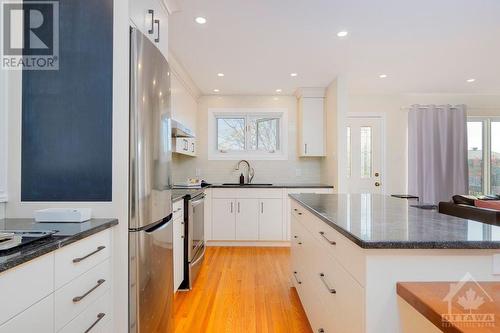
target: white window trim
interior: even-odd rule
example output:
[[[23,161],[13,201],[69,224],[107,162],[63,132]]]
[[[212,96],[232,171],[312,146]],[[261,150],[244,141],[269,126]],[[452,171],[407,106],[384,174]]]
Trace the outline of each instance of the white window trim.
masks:
[[[210,108],[208,111],[208,135],[207,139],[208,147],[208,160],[239,160],[243,159],[254,160],[288,160],[288,110],[285,108]],[[268,115],[270,114],[275,114],[275,116],[280,118],[280,136],[279,140],[280,144],[280,150],[275,153],[270,153],[259,151],[252,152],[248,151],[238,152],[234,151],[223,153],[217,150],[217,129],[216,116],[232,117],[230,116],[239,117],[246,115],[250,115],[254,116],[259,115]]]
[[[483,142],[483,157],[484,165],[483,170],[484,180],[482,189],[484,194],[491,194],[491,122],[496,122],[500,121],[500,117],[496,116],[467,116],[467,122],[482,122]]]

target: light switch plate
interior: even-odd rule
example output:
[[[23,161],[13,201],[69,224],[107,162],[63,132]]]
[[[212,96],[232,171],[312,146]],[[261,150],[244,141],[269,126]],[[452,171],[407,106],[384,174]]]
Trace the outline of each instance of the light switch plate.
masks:
[[[494,255],[493,256],[493,266],[492,270],[494,275],[500,275],[500,254],[496,254]]]

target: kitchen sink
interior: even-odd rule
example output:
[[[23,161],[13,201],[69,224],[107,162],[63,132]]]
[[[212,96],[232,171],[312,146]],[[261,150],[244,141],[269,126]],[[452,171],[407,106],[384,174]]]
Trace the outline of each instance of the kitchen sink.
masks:
[[[268,183],[253,183],[240,185],[239,183],[223,183],[222,186],[257,186],[255,187],[262,186],[271,186],[274,184]]]

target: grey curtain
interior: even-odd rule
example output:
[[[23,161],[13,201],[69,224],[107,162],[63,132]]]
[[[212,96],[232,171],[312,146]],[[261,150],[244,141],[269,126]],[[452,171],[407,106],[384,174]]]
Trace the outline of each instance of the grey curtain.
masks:
[[[409,193],[419,197],[421,203],[436,204],[441,201],[449,201],[454,194],[463,194],[468,193],[467,135],[467,128],[466,105],[453,106],[449,105],[414,105],[409,109],[408,120],[408,179]]]

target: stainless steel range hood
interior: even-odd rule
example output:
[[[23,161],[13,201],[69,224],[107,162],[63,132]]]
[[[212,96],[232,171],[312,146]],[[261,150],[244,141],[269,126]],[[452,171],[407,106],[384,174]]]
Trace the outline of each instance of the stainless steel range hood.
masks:
[[[179,122],[173,119],[172,118],[171,124],[172,122],[172,137],[187,137],[191,138],[195,137],[193,131]]]

